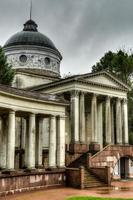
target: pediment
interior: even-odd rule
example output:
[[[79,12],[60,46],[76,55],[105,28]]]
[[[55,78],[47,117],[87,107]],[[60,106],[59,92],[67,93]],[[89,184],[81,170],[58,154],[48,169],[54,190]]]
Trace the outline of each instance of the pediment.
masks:
[[[89,82],[95,83],[101,85],[101,84],[106,86],[119,88],[123,88],[128,89],[128,86],[123,83],[116,78],[111,75],[107,72],[100,72],[102,73],[90,74],[81,76],[80,79],[82,79]]]

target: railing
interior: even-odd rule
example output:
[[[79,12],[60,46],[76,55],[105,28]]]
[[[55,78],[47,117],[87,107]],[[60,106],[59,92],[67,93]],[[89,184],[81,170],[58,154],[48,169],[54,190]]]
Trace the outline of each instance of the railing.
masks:
[[[79,167],[81,168],[67,168],[66,171],[66,186],[77,188],[83,189],[84,187],[84,167]]]

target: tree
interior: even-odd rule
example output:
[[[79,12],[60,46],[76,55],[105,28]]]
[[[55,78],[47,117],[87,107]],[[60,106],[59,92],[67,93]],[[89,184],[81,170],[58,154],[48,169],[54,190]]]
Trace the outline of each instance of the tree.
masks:
[[[0,84],[11,85],[12,82],[15,74],[15,72],[12,68],[12,66],[7,63],[7,59],[4,52],[2,47],[0,47]]]
[[[110,51],[106,53],[105,54],[100,60],[97,64],[92,67],[92,72],[98,72],[96,71],[106,70],[114,74],[120,79],[124,82],[128,84],[131,84],[131,78],[133,74],[133,56],[132,52],[127,53],[125,50],[120,50],[115,53]]]
[[[132,84],[133,70],[133,54],[130,50],[130,52],[126,52],[125,50],[120,50],[115,53],[110,51],[106,53],[105,54],[100,60],[97,64],[92,67],[92,72],[97,72],[103,70],[107,70],[107,71],[112,73],[117,77],[127,84],[128,84],[133,88],[133,82]],[[131,90],[128,94],[128,111],[129,135],[129,140],[130,144],[133,144],[133,124],[132,126],[133,118],[133,89]]]

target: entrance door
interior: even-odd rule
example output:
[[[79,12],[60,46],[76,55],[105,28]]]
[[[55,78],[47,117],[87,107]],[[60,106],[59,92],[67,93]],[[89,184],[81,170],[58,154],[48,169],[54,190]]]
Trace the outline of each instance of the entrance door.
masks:
[[[127,179],[128,178],[129,168],[129,158],[125,157],[122,157],[120,160],[120,169],[121,179]]]

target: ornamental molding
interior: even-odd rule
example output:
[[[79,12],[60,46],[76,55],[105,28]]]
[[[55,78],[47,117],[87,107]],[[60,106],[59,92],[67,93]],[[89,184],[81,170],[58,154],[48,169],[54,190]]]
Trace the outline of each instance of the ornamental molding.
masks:
[[[79,95],[80,91],[76,90],[72,90],[71,93],[71,98],[79,97]]]

